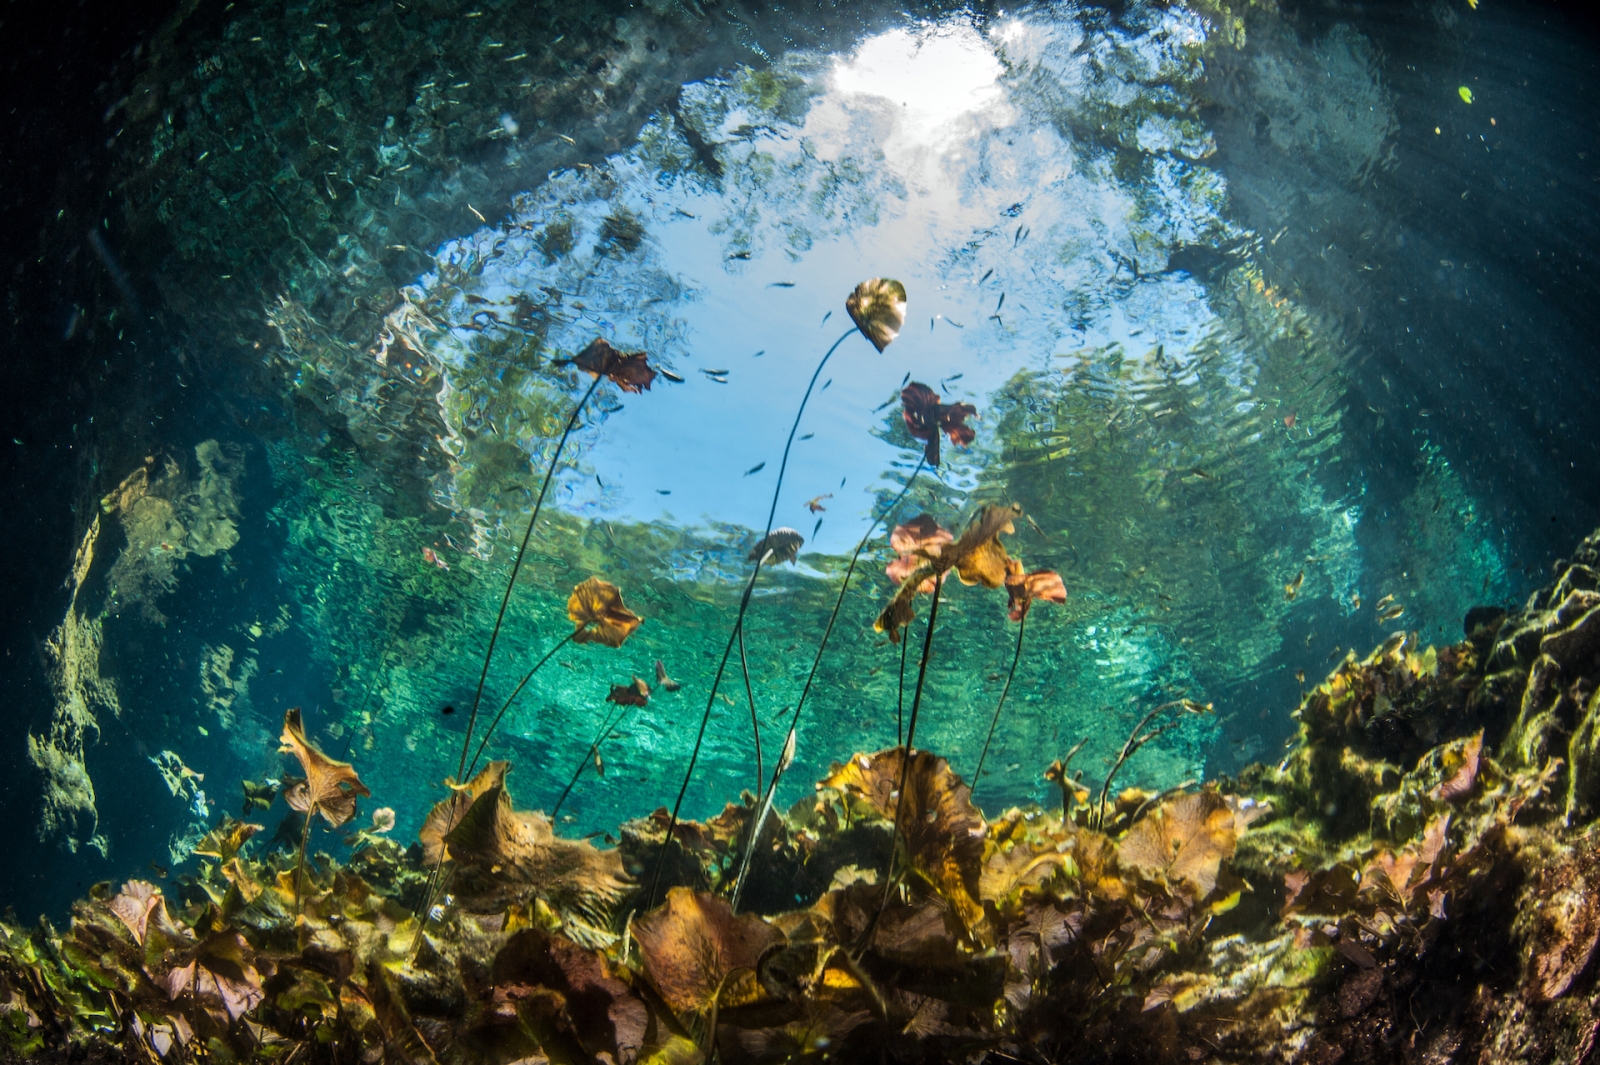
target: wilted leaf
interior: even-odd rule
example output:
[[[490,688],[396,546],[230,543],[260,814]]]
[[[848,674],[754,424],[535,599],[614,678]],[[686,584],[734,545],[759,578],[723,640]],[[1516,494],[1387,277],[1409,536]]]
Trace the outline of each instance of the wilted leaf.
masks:
[[[1024,574],[1021,560],[1011,559],[1008,563],[1008,570],[1005,581],[1009,602],[1008,616],[1010,620],[1020,622],[1035,600],[1042,600],[1060,604],[1066,602],[1066,592],[1064,583],[1057,572],[1049,570],[1042,570]]]
[[[901,629],[912,620],[914,596],[925,587],[931,592],[933,579],[954,569],[963,583],[998,588],[1004,584],[1008,571],[1009,556],[998,540],[999,534],[1014,532],[1013,520],[1022,514],[1021,507],[1014,504],[1007,506],[991,505],[983,508],[955,543],[937,545],[937,554],[930,549],[919,564],[904,575],[896,595],[880,614],[874,624],[875,631],[887,632],[892,642],[898,643]],[[894,572],[905,572],[902,566]]]
[[[1224,797],[1209,789],[1180,796],[1162,804],[1135,824],[1117,846],[1118,863],[1175,890],[1185,889],[1197,903],[1214,890],[1221,862],[1233,854],[1241,827],[1235,820],[1235,807]]]
[[[975,430],[965,424],[966,419],[976,414],[976,408],[970,404],[962,403],[947,405],[942,403],[939,394],[920,382],[912,382],[903,388],[901,393],[903,420],[909,434],[925,444],[924,456],[929,465],[937,468],[940,463],[940,433],[946,434],[954,445],[968,446],[975,437]]]
[[[596,642],[611,648],[619,648],[642,623],[641,619],[625,607],[619,588],[596,577],[591,577],[574,587],[567,605],[567,614],[577,628],[572,638],[575,643]]]
[[[984,818],[970,802],[970,790],[950,768],[945,760],[923,750],[912,755],[902,794],[897,792],[906,763],[904,748],[892,748],[872,755],[858,754],[832,772],[820,785],[840,790],[866,804],[874,813],[887,820],[899,812],[898,825],[912,865],[945,897],[969,932],[982,922],[982,911],[977,902],[986,830]]]
[[[880,353],[895,340],[904,325],[907,301],[906,289],[898,280],[876,278],[860,283],[846,301],[847,311],[855,324],[864,336],[871,341]]]
[[[770,550],[771,556],[767,561],[774,565],[782,563],[795,561],[805,540],[795,529],[785,527],[776,529],[759,541],[747,556],[748,560],[753,562],[762,560]]]
[[[437,864],[445,854],[444,840],[477,798],[491,788],[501,784],[511,763],[504,761],[491,761],[467,784],[446,781],[453,794],[433,806],[419,831],[419,839],[423,848],[425,861],[431,865]]]
[[[187,991],[212,1011],[219,1006],[230,1021],[235,1021],[261,1002],[264,996],[261,974],[256,967],[255,952],[239,932],[226,931],[213,933],[196,948],[193,957],[186,965],[174,968],[167,973],[166,986],[168,997],[175,1000]]]
[[[514,934],[496,954],[491,971],[493,1001],[534,1022],[535,1030],[548,1026],[577,1041],[589,1061],[633,1061],[649,1030],[650,1015],[643,1001],[615,974],[602,956],[583,949],[566,938],[538,929],[527,929]]]
[[[152,912],[162,907],[162,917],[165,916],[163,896],[157,886],[145,881],[133,880],[124,884],[121,892],[106,903],[107,907],[128,929],[137,943],[144,946],[148,923]]]
[[[280,739],[280,753],[294,754],[307,778],[285,789],[285,798],[292,808],[309,816],[315,810],[332,826],[337,827],[349,821],[355,814],[357,797],[371,795],[350,764],[329,758],[312,745],[304,734],[300,709],[296,706],[287,711]]]
[[[903,583],[915,570],[941,555],[944,548],[955,541],[954,535],[942,527],[929,515],[923,514],[904,524],[896,526],[890,535],[890,546],[899,556],[886,567],[886,574],[898,584]],[[918,594],[932,594],[935,582],[929,578],[922,581],[918,587]]]
[[[647,683],[635,675],[629,684],[621,685],[611,685],[606,701],[619,705],[642,707],[648,704],[650,689]]]
[[[633,933],[650,978],[667,1002],[679,1011],[707,1012],[714,1006],[728,1008],[756,1001],[764,995],[755,970],[764,952],[783,941],[782,933],[754,914],[736,917],[726,900],[678,886],[670,891],[664,905],[633,921]]]
[[[609,916],[609,908],[627,887],[618,850],[600,851],[587,842],[557,839],[547,818],[538,813],[513,810],[502,768],[492,784],[475,797],[443,841],[450,859],[458,864],[453,890],[461,902],[474,912],[495,912],[538,896],[560,909],[575,911],[589,920],[603,923]]]
[[[394,809],[387,807],[381,807],[373,812],[370,832],[377,834],[387,833],[395,827],[396,821],[396,815]]]
[[[623,353],[618,351],[604,339],[597,338],[575,357],[568,360],[556,360],[555,365],[572,365],[596,377],[605,376],[625,392],[637,393],[649,389],[657,373],[648,365],[646,352]]]
[[[261,825],[239,821],[225,817],[221,824],[207,833],[195,847],[194,853],[206,857],[211,857],[223,862],[233,858],[248,840],[263,829]]]

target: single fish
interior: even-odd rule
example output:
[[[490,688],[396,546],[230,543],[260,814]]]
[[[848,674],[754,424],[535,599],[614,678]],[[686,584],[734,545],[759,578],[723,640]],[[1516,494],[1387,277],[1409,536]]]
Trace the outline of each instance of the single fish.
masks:
[[[821,391],[826,391],[830,387],[833,382],[833,378],[829,378],[822,387]]]
[[[810,432],[803,435],[798,439],[803,440],[807,440],[811,439],[815,436],[815,432]]]
[[[1003,307],[1007,293],[1002,293],[998,301],[995,311],[996,315]]]
[[[830,493],[817,496],[808,501],[805,505],[812,513],[825,511],[826,507],[822,505],[821,500],[833,498],[833,495]]]
[[[724,376],[728,375],[730,371],[726,369],[702,369],[701,372],[709,376]]]
[[[169,871],[167,868],[162,866],[151,860],[148,864],[150,868],[154,871],[159,878],[163,879],[167,878]]]
[[[1303,584],[1305,573],[1302,569],[1292,581],[1284,586],[1285,599],[1292,602],[1297,596]]]
[[[825,519],[819,518],[814,525],[813,534],[813,540],[815,538],[824,520]]]
[[[1375,610],[1379,612],[1383,611],[1395,601],[1395,595],[1389,594],[1381,598],[1375,605]]]
[[[1383,622],[1389,622],[1398,618],[1403,615],[1405,611],[1405,607],[1400,604],[1396,604],[1388,610],[1379,615],[1378,621]]]
[[[903,389],[910,379],[910,373],[908,372],[903,378],[902,382],[900,387]]]
[[[994,273],[994,269],[990,268],[982,277],[978,283],[980,286]]]
[[[892,397],[874,409],[873,413],[878,413],[892,405],[896,397]]]
[[[744,476],[748,477],[757,473],[764,469],[766,464],[764,461],[745,471]]]
[[[752,355],[752,358],[757,358],[762,357],[767,352],[763,349],[758,351]]]
[[[681,684],[668,676],[663,660],[657,659],[655,663],[655,673],[658,686],[664,691],[673,692],[680,690]]]
[[[830,319],[833,312],[831,310],[825,314],[822,320],[821,324],[825,325],[828,320]]]
[[[456,708],[452,705],[448,704],[441,708],[441,715],[448,716],[455,714]]]
[[[749,260],[751,257],[751,251],[740,251],[727,256],[729,260]]]
[[[684,383],[684,378],[670,371],[663,368],[657,367],[657,372],[670,381],[674,383]]]
[[[1297,682],[1303,686],[1305,682],[1305,674],[1303,670],[1297,670],[1295,674]]]
[[[671,490],[657,489],[657,493],[664,496],[672,494]]]
[[[778,282],[770,283],[767,287],[794,288],[796,283],[786,281],[784,282]]]
[[[597,748],[593,752],[594,763],[597,774],[602,777],[605,775],[605,768],[603,760]]]

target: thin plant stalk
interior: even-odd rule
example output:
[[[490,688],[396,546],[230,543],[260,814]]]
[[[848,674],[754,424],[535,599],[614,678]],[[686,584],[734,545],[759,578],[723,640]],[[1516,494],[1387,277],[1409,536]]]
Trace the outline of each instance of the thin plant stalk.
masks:
[[[734,627],[714,678],[683,782],[672,809],[662,851],[656,861],[650,889],[645,901],[645,909],[651,909],[655,904],[667,853],[672,841],[682,804],[694,772],[718,689],[735,642],[739,638],[756,581],[766,557],[757,560],[741,599]],[[858,329],[853,326],[833,343],[819,362],[809,382],[787,438],[762,540],[770,536],[793,443],[809,399],[823,370],[833,354]]]
[[[785,749],[792,756],[791,746],[797,733],[799,719],[819,668],[861,554],[874,534],[879,524],[892,514],[905,498],[926,463],[921,458],[901,491],[872,523],[854,550],[802,691],[794,709],[786,738]],[[774,793],[789,762],[781,758],[765,793],[754,827],[749,837],[732,898],[732,907],[737,910],[753,852],[773,803]],[[904,654],[902,652],[902,687]]]
[[[754,742],[756,765],[756,786],[758,790],[764,777],[763,754],[760,727],[749,669],[744,629],[742,623],[738,628],[738,646],[742,673],[750,709],[752,732]]]
[[[905,671],[909,639],[901,640],[899,671],[897,690],[897,745],[904,745],[904,693]]]
[[[583,409],[598,387],[603,378],[597,375],[573,409],[552,456],[513,564],[485,653],[470,712],[467,730],[457,773],[458,782],[465,774],[470,743],[492,659],[518,575],[539,516],[542,505],[559,463],[560,455]]]
[[[600,744],[613,729],[619,726],[630,705],[624,704],[605,719],[600,730],[596,734],[572,776],[555,804],[550,817],[553,828],[562,807],[587,766],[594,757]]]
[[[504,703],[485,731],[470,764],[466,768],[463,779],[470,778],[496,728],[511,705],[536,672],[572,640],[577,630],[568,634],[541,657],[526,673]]]
[[[1027,618],[1032,611],[1024,610],[1019,621],[1015,648],[1011,666],[994,712],[980,757],[973,775],[969,798],[974,795],[979,784],[983,767],[1015,674],[1020,657]]]
[[[1103,830],[1108,794],[1115,776],[1125,763],[1144,745],[1177,726],[1179,722],[1175,720],[1148,732],[1143,731],[1149,723],[1166,710],[1183,705],[1180,700],[1163,704],[1153,709],[1143,717],[1130,733],[1118,757],[1104,780],[1098,802],[1098,816],[1096,826],[1097,830]]]
[[[297,857],[295,883],[295,912],[297,916],[301,913],[303,902],[302,884],[305,855],[312,819],[317,807],[314,801],[307,810]]]

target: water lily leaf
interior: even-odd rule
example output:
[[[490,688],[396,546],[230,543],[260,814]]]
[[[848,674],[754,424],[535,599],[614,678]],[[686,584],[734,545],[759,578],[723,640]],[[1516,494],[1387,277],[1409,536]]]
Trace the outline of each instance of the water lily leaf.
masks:
[[[901,392],[903,420],[909,434],[925,444],[924,455],[928,464],[936,468],[940,465],[940,433],[947,435],[952,443],[961,446],[970,445],[975,438],[975,430],[965,424],[966,419],[976,415],[976,408],[968,403],[943,404],[938,393],[920,382],[911,382]]]
[[[667,1002],[681,1012],[707,1012],[714,1007],[728,1008],[757,1001],[765,996],[755,972],[763,954],[783,941],[782,932],[755,915],[735,916],[728,902],[711,895],[676,886],[670,891],[664,905],[633,922],[633,933],[651,980]]]
[[[1010,620],[1020,622],[1029,610],[1033,601],[1040,600],[1061,604],[1066,602],[1066,590],[1061,577],[1056,571],[1042,570],[1024,574],[1021,560],[1011,559],[1009,563],[1005,584],[1008,595],[1008,615]]]
[[[1241,827],[1235,820],[1235,808],[1226,798],[1209,789],[1179,796],[1156,807],[1152,812],[1133,825],[1117,847],[1118,863],[1176,891],[1187,892],[1196,903],[1214,891],[1222,860],[1233,855]]]
[[[295,755],[306,775],[305,779],[285,788],[285,799],[292,808],[309,816],[314,812],[320,813],[330,826],[337,827],[347,822],[355,815],[357,796],[370,796],[370,792],[360,780],[352,765],[329,758],[312,745],[304,734],[300,708],[294,707],[286,711],[279,752]]]
[[[563,937],[540,929],[528,929],[515,933],[496,954],[491,969],[494,1005],[531,1021],[535,1030],[554,1030],[580,1044],[586,1060],[623,1062],[634,1060],[651,1026],[649,1011],[639,996],[614,973],[604,958]]]
[[[444,857],[448,857],[444,841],[476,799],[491,788],[501,784],[511,763],[504,761],[491,761],[467,784],[446,781],[453,794],[433,806],[419,831],[419,840],[423,848],[425,861],[431,865],[436,864]]]
[[[782,563],[795,561],[804,542],[802,535],[792,528],[783,527],[774,530],[758,542],[747,557],[748,561],[755,562],[764,558],[770,550],[772,556],[767,561],[774,565]]]
[[[222,862],[232,859],[248,840],[263,829],[262,825],[244,822],[225,817],[223,822],[206,834],[195,847],[194,854],[214,858]]]
[[[618,850],[600,851],[587,842],[555,838],[549,819],[535,812],[514,811],[501,769],[498,780],[475,797],[443,841],[457,867],[452,889],[461,904],[472,912],[497,913],[514,903],[524,904],[532,897],[543,898],[556,908],[571,911],[592,922],[603,925],[609,918],[609,909],[628,887]]]
[[[131,880],[123,885],[121,892],[106,903],[107,907],[128,929],[137,943],[144,946],[148,924],[152,914],[160,908],[158,922],[166,918],[162,893],[154,884],[139,880]]]
[[[875,278],[860,283],[846,301],[846,308],[855,325],[880,353],[895,340],[905,323],[907,295],[903,284],[896,280]]]
[[[896,747],[870,755],[858,754],[834,770],[820,785],[849,794],[886,821],[899,812],[898,825],[911,864],[943,895],[969,932],[981,923],[983,915],[978,901],[987,822],[970,802],[970,789],[950,768],[946,761],[924,750],[913,753],[907,769],[905,749]],[[905,781],[903,793],[898,792],[903,772]]]
[[[396,821],[396,812],[390,807],[381,807],[373,812],[371,826],[368,831],[377,834],[387,833],[395,827]]]
[[[175,1000],[186,991],[203,1004],[210,1013],[220,1008],[230,1022],[236,1021],[264,999],[261,974],[258,970],[255,951],[239,932],[219,930],[197,946],[191,960],[185,965],[171,969],[166,976],[165,985],[169,998]]]
[[[954,534],[941,527],[930,515],[922,514],[904,524],[895,527],[890,536],[890,546],[899,556],[886,567],[886,574],[897,583],[902,583],[918,568],[939,557],[945,547],[955,541]],[[918,594],[931,594],[935,587],[931,577],[921,581],[917,589]]]
[[[922,561],[908,572],[904,566],[897,566],[895,572],[904,575],[895,596],[874,622],[874,630],[887,633],[892,642],[898,643],[901,629],[914,617],[913,600],[920,591],[933,591],[934,579],[954,569],[964,584],[982,584],[990,589],[1002,587],[1009,572],[1009,557],[997,538],[1000,534],[1014,532],[1014,520],[1023,514],[1019,505],[985,506],[954,543],[932,545],[917,555]],[[917,535],[909,524],[903,527],[907,538]],[[927,531],[924,524],[918,530]]]
[[[554,365],[572,365],[596,377],[605,376],[625,392],[636,393],[650,389],[657,372],[648,365],[646,352],[622,353],[602,338],[597,338],[573,359],[555,361]]]
[[[611,648],[619,648],[642,625],[642,620],[625,607],[618,587],[596,577],[591,577],[574,587],[567,605],[567,614],[577,628],[572,638],[575,643],[598,643]]]
[[[647,683],[635,675],[630,683],[625,685],[612,685],[606,701],[619,705],[641,707],[647,705],[650,694],[650,689]]]

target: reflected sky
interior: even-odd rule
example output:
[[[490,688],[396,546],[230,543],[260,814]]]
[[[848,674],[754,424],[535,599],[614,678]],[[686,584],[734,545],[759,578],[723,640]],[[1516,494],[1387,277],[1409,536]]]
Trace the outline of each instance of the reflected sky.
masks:
[[[846,341],[823,376],[800,431],[776,522],[800,528],[822,552],[849,551],[888,472],[916,460],[895,428],[898,389],[908,376],[979,407],[980,439],[968,455],[946,448],[945,482],[958,491],[974,488],[983,456],[996,445],[982,418],[989,396],[1021,370],[1071,374],[1082,350],[1120,343],[1133,360],[1159,360],[1167,372],[1215,320],[1200,285],[1183,272],[1158,273],[1177,244],[1224,238],[1221,179],[1184,157],[1209,150],[1204,133],[1167,120],[1139,133],[1162,158],[1153,181],[1119,179],[1102,160],[1086,158],[1065,131],[1067,112],[1115,102],[1119,83],[1090,76],[1104,65],[1070,15],[1038,14],[977,28],[965,19],[872,37],[846,56],[789,55],[767,76],[742,75],[686,87],[676,114],[660,114],[635,148],[598,167],[559,175],[523,200],[511,220],[441,249],[440,260],[482,266],[446,303],[452,321],[483,324],[486,309],[502,318],[518,292],[551,302],[546,348],[570,354],[599,334],[624,347],[643,348],[686,380],[626,398],[586,440],[558,500],[565,509],[610,520],[761,526],[791,417],[818,357],[849,325],[842,301],[857,281],[874,275],[900,278],[909,290],[908,328],[881,356],[859,335]],[[1157,20],[1126,54],[1148,76],[1183,77],[1196,24],[1176,15]],[[482,330],[424,338],[447,369],[482,358]],[[636,249],[606,238],[608,221],[636,217],[643,235]],[[551,225],[571,225],[571,251],[548,255]],[[435,274],[412,291],[413,306],[438,293]],[[715,152],[715,174],[695,152]]]

